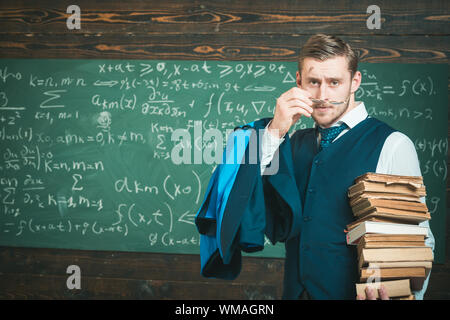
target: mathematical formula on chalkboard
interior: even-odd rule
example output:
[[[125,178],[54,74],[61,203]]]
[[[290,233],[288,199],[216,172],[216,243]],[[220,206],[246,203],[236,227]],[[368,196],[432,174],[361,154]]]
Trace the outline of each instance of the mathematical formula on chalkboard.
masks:
[[[295,85],[296,62],[173,61],[117,60],[30,60],[2,59],[0,63],[0,189],[0,245],[63,248],[181,253],[199,253],[199,237],[194,224],[195,215],[201,204],[207,184],[217,162],[207,160],[206,149],[213,159],[219,159],[229,133],[236,127],[273,114],[277,96]],[[433,218],[435,239],[439,242],[438,220],[445,215],[445,184],[447,173],[447,75],[439,66],[415,65],[361,64],[363,82],[355,95],[356,99],[364,101],[370,116],[376,117],[408,135],[416,146],[428,192],[427,201]],[[279,257],[284,255],[283,247],[268,245],[261,255]],[[291,131],[314,126],[312,120],[301,118]],[[222,136],[214,139],[208,133],[213,129]],[[176,155],[183,157],[182,163],[173,160]],[[186,136],[174,134],[181,129],[186,132]]]

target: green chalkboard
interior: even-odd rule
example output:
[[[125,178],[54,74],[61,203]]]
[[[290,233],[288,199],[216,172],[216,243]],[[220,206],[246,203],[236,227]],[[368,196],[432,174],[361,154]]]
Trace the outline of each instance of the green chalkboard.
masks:
[[[0,245],[15,246],[199,254],[199,236],[193,223],[215,164],[199,161],[194,152],[190,155],[191,163],[175,164],[171,157],[174,146],[180,146],[180,141],[171,140],[176,129],[187,129],[192,139],[191,151],[200,144],[202,149],[211,141],[203,141],[201,134],[212,128],[220,130],[225,140],[227,132],[236,126],[273,115],[276,97],[295,84],[296,62],[169,61],[141,60],[81,60],[1,59],[0,64],[0,132],[1,153],[0,168],[1,181]],[[361,64],[359,69],[363,75],[363,82],[356,94],[358,100],[364,101],[370,115],[385,121],[410,137],[417,149],[428,193],[427,201],[432,217],[431,226],[436,238],[436,262],[444,262],[445,243],[447,130],[447,65]],[[284,246],[268,246],[260,255],[271,257],[284,257]],[[292,130],[312,127],[312,119],[301,119]],[[194,124],[201,124],[201,130],[194,128]]]

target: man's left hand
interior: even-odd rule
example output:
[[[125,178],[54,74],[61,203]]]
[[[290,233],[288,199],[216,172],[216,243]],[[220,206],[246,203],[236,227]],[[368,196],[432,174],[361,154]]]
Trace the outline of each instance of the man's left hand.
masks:
[[[365,291],[366,293],[366,299],[365,297],[361,295],[357,295],[357,300],[376,300],[376,295],[374,290],[377,290],[369,287],[366,287]],[[389,296],[388,296],[386,288],[382,285],[381,285],[379,290],[378,288],[378,294],[381,300],[390,300]]]

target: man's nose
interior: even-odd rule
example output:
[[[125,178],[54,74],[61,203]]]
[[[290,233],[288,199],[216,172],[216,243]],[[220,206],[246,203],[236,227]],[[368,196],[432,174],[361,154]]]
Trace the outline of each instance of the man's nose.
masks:
[[[319,99],[324,100],[326,100],[328,98],[327,91],[327,87],[325,83],[321,83],[319,90]]]

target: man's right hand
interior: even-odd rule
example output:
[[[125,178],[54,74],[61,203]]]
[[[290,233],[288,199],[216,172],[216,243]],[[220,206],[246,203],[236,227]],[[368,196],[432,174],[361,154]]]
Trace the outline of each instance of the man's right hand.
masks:
[[[313,110],[312,106],[313,102],[309,99],[312,95],[309,92],[297,87],[293,87],[281,95],[277,100],[276,107],[272,121],[268,129],[271,134],[280,138],[284,136],[295,123],[299,120],[302,115],[310,117]]]

